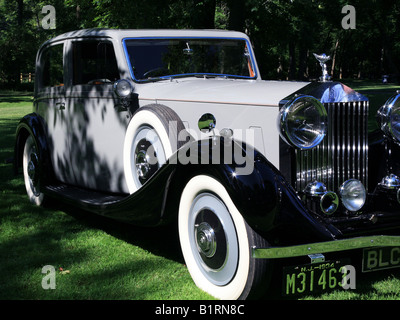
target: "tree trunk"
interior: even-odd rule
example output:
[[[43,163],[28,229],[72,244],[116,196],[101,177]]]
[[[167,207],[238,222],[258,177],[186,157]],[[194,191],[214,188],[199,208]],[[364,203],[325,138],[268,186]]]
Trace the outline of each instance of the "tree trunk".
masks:
[[[301,46],[299,54],[299,66],[297,74],[297,80],[306,80],[306,73],[307,63],[308,51],[306,47],[302,45]]]
[[[18,26],[22,26],[23,24],[23,13],[24,5],[23,0],[18,0],[17,3],[17,20]]]
[[[215,16],[216,4],[216,0],[206,0],[202,1],[198,0],[194,0],[192,27],[196,29],[211,29],[215,28]]]
[[[295,46],[295,42],[292,40],[290,40],[289,45],[289,65],[288,76],[288,80],[293,80],[295,79],[296,71],[296,58],[295,54],[296,54]]]
[[[331,74],[330,74],[333,79],[334,75],[334,74],[336,62],[336,58],[337,52],[339,45],[339,39],[337,39],[335,46],[334,52],[333,54],[332,61]]]
[[[22,58],[23,53],[19,51],[15,53],[15,60],[13,76],[13,81],[17,84],[21,83],[20,82],[21,64],[23,59]],[[23,34],[24,22],[23,18],[24,14],[23,13],[24,9],[24,5],[23,0],[18,0],[17,3],[17,31],[21,34]]]
[[[227,3],[229,11],[228,29],[231,30],[244,32],[245,30],[245,1],[232,0],[228,0]]]

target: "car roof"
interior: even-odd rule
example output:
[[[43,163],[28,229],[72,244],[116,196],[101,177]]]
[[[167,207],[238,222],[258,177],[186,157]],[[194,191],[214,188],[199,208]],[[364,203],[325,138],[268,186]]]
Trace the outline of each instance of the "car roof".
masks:
[[[97,28],[93,29],[83,29],[64,33],[45,42],[42,47],[50,43],[67,39],[78,38],[105,37],[113,38],[119,40],[126,38],[147,38],[152,37],[156,38],[161,37],[207,37],[239,38],[243,38],[248,40],[248,36],[242,32],[214,29],[208,30],[184,29],[180,30],[176,29],[106,29]]]

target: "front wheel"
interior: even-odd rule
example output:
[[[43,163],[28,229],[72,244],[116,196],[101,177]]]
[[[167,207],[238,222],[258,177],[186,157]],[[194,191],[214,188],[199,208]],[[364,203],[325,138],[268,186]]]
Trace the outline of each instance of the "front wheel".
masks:
[[[219,299],[243,299],[252,297],[259,292],[259,286],[267,288],[270,272],[270,262],[266,260],[255,259],[251,258],[251,246],[266,246],[267,242],[250,228],[232,201],[226,190],[220,182],[208,176],[201,175],[193,178],[188,182],[183,191],[180,202],[178,222],[180,243],[185,262],[194,281],[199,288]]]
[[[178,139],[179,134],[186,132],[184,125],[177,114],[171,109],[162,105],[151,105],[139,108],[133,116],[126,133],[124,144],[124,169],[126,182],[130,193],[133,193],[142,187],[155,173],[185,142]]]

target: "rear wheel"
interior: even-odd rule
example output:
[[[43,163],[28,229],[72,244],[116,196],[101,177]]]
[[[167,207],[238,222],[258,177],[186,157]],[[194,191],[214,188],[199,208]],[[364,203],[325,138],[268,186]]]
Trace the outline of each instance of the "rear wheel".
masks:
[[[44,195],[40,189],[40,183],[41,161],[36,142],[30,134],[26,140],[23,152],[23,169],[24,181],[28,197],[31,203],[38,205],[42,205],[44,201]]]
[[[206,292],[220,299],[242,299],[254,297],[259,291],[260,286],[267,288],[270,272],[270,262],[266,260],[255,259],[251,258],[251,246],[268,246],[267,242],[249,227],[237,209],[223,185],[213,178],[201,175],[195,177],[188,182],[182,194],[179,209],[179,215],[178,219],[180,242],[184,258],[189,271],[196,285]]]

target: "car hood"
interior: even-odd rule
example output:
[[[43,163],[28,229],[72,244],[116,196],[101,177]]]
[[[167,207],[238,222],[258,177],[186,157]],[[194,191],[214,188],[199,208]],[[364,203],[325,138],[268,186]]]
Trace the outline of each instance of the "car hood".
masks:
[[[184,101],[213,103],[236,104],[272,106],[277,106],[282,99],[308,85],[309,82],[274,81],[254,80],[220,79],[200,79],[187,78],[183,79],[177,79],[137,85],[136,93],[139,93],[139,99],[145,99],[161,101]]]

